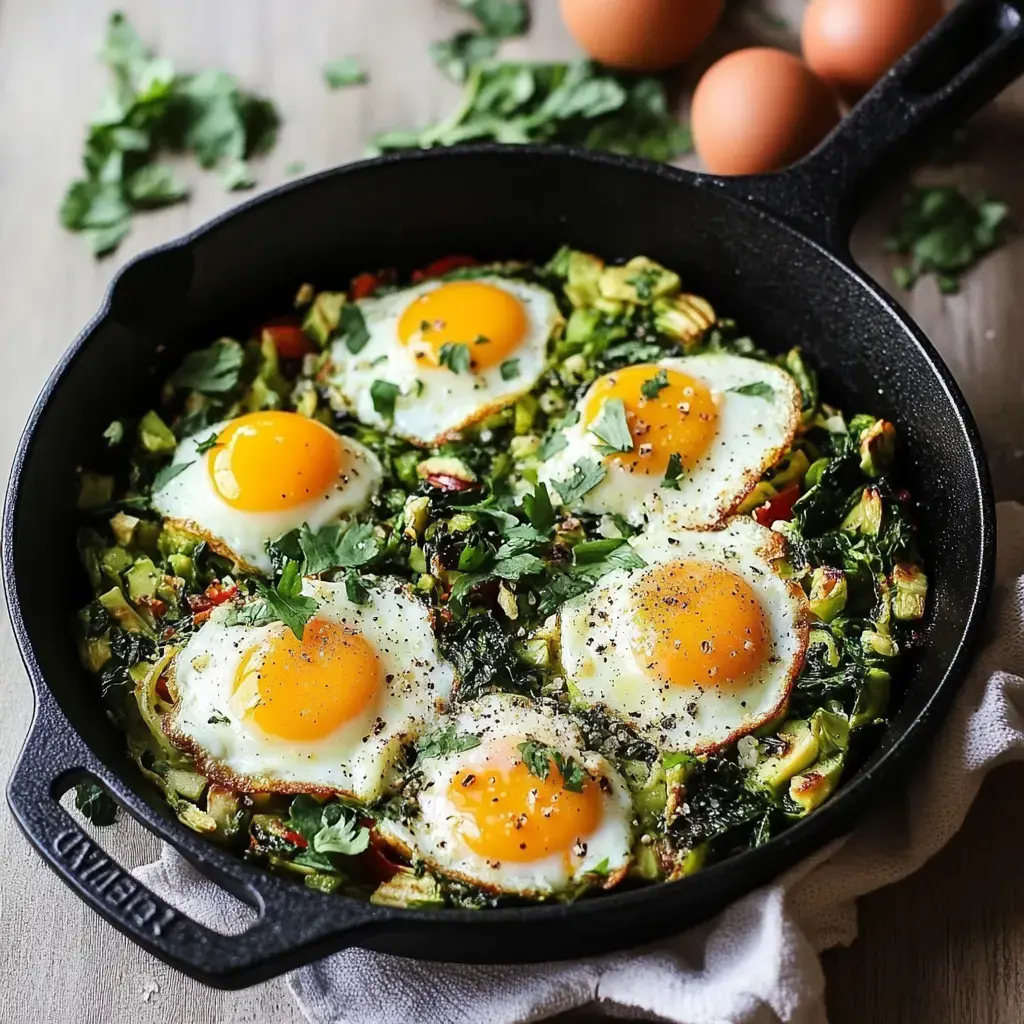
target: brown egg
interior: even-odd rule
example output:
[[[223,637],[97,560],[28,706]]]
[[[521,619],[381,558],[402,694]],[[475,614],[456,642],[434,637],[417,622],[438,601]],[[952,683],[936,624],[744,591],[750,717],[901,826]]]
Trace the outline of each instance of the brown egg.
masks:
[[[805,12],[801,33],[803,54],[810,67],[823,79],[833,85],[847,102],[854,103],[877,82],[880,77],[943,16],[943,0],[812,0]]]
[[[784,51],[770,48],[752,48],[732,52],[713,65],[702,77],[692,99],[691,124],[695,146],[707,169],[713,173],[728,175],[760,173],[780,169],[810,152],[838,121],[837,100],[834,91],[819,78],[800,59]]]
[[[725,0],[559,0],[563,20],[578,44],[593,58],[612,67],[633,71],[652,71],[668,68],[689,58],[710,34],[722,15]]]

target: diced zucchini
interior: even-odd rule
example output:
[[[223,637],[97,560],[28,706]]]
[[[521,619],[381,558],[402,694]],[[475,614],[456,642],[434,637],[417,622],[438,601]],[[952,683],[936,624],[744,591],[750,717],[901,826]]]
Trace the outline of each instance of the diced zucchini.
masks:
[[[99,474],[83,471],[79,477],[79,492],[76,506],[82,511],[93,511],[109,505],[113,498],[115,483],[113,476]]]
[[[600,275],[598,286],[602,298],[616,301],[648,305],[658,299],[673,295],[679,291],[681,284],[679,275],[644,256],[637,256],[621,266],[606,267]]]
[[[680,342],[685,351],[694,348],[710,327],[715,324],[717,318],[714,308],[701,296],[689,294],[681,294],[670,298],[659,299],[654,303],[655,325],[661,333]]]
[[[889,700],[891,688],[891,678],[889,673],[881,669],[872,668],[867,671],[864,684],[857,698],[850,720],[850,728],[859,728],[882,719],[885,715]]]
[[[329,894],[335,892],[340,886],[344,884],[344,879],[341,875],[321,872],[316,873],[305,876],[304,883],[307,888],[314,889],[321,892]]]
[[[138,517],[122,512],[117,512],[110,520],[111,530],[117,544],[123,547],[131,546],[136,529],[141,521]]]
[[[341,311],[346,301],[346,295],[342,292],[321,292],[316,295],[303,322],[303,329],[317,344],[321,348],[325,348],[340,322]]]
[[[567,282],[564,287],[564,293],[574,307],[588,306],[593,304],[600,295],[599,281],[604,268],[604,261],[589,253],[573,250],[568,256]]]
[[[165,776],[167,784],[183,797],[197,803],[202,797],[207,785],[207,779],[199,773],[180,769],[169,768]]]
[[[127,585],[129,597],[134,603],[143,598],[151,598],[155,595],[161,580],[162,575],[151,560],[147,556],[136,560],[134,564],[125,572],[125,581]]]
[[[160,554],[166,558],[175,553],[191,556],[202,539],[194,534],[174,526],[164,526],[160,533],[157,546]]]
[[[100,595],[98,599],[111,618],[123,629],[128,632],[144,633],[148,636],[153,636],[153,630],[138,613],[126,600],[121,590],[116,587]]]
[[[139,440],[144,449],[153,454],[165,455],[173,453],[179,445],[174,434],[155,411],[150,410],[141,419],[138,426],[138,434]]]
[[[834,790],[842,772],[844,758],[842,754],[838,754],[815,765],[809,772],[795,776],[790,780],[789,793],[790,800],[799,805],[805,815],[821,805]]]
[[[412,908],[423,908],[440,907],[444,905],[444,899],[438,882],[429,874],[418,875],[410,868],[403,867],[389,880],[380,884],[369,898],[371,903],[384,906]]]
[[[173,573],[185,581],[186,585],[192,588],[197,587],[197,579],[195,565],[193,560],[190,556],[176,552],[172,552],[168,557],[168,563]]]
[[[778,737],[786,743],[786,750],[780,754],[768,757],[753,769],[751,779],[755,785],[763,787],[776,796],[793,776],[811,765],[819,756],[819,739],[808,720],[794,720],[785,724],[779,732]]]

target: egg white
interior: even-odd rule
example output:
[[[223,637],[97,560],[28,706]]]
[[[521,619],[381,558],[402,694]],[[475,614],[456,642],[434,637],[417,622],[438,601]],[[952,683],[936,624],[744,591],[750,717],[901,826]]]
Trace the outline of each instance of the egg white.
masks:
[[[256,724],[241,720],[232,701],[236,671],[250,649],[288,628],[279,623],[257,627],[227,624],[231,609],[219,607],[175,657],[169,685],[176,702],[164,725],[172,741],[192,752],[204,773],[240,791],[333,792],[369,803],[386,791],[403,746],[431,724],[449,700],[454,680],[453,668],[438,653],[427,609],[400,579],[381,577],[369,586],[368,604],[358,606],[348,599],[344,584],[305,579],[302,593],[318,601],[317,617],[335,622],[363,635],[377,653],[384,682],[380,696],[361,715],[320,740],[298,742],[265,734]]]
[[[598,485],[580,499],[578,507],[584,511],[618,513],[635,525],[664,516],[675,526],[692,529],[710,528],[724,521],[754,487],[764,471],[780,460],[790,446],[800,420],[801,396],[793,377],[779,367],[755,359],[727,354],[707,354],[660,360],[655,366],[682,372],[706,382],[718,409],[718,430],[707,451],[678,481],[678,490],[663,487],[663,474],[652,476],[608,461],[606,475]],[[584,458],[603,461],[596,448],[599,443],[584,422],[583,414],[590,391],[578,401],[579,421],[564,430],[568,445],[540,465],[538,478],[558,491],[558,481],[571,480],[574,464]],[[766,384],[773,390],[770,398],[736,393],[733,389],[756,383]]]
[[[589,706],[599,705],[636,727],[641,734],[663,751],[712,752],[776,718],[785,710],[793,684],[802,667],[807,646],[809,614],[806,597],[798,584],[780,577],[774,564],[787,552],[783,537],[747,518],[737,516],[719,531],[686,531],[662,527],[629,542],[647,564],[647,569],[619,570],[603,577],[599,587],[563,606],[559,612],[562,664],[576,700]],[[679,561],[710,561],[725,567],[749,582],[757,596],[767,623],[769,653],[763,665],[737,689],[677,682],[660,685],[645,674],[631,651],[637,628],[630,587],[655,565]]]
[[[543,373],[549,339],[561,317],[553,295],[541,287],[517,280],[497,277],[476,278],[513,296],[522,305],[528,325],[525,338],[509,358],[518,359],[518,375],[509,380],[503,380],[500,365],[456,374],[446,367],[425,367],[416,361],[412,347],[401,342],[397,327],[404,310],[413,300],[442,286],[443,281],[429,281],[381,297],[359,300],[357,304],[363,315],[370,338],[358,354],[351,353],[343,340],[333,343],[326,375],[332,407],[356,416],[363,423],[383,428],[423,446],[437,445],[448,436],[497,411],[529,391]],[[399,386],[392,422],[374,409],[371,387],[376,379]]]
[[[480,737],[478,747],[439,757],[420,758],[416,767],[422,774],[422,784],[416,797],[418,811],[405,824],[385,817],[377,826],[382,837],[406,854],[427,864],[437,874],[469,883],[487,891],[540,898],[569,889],[585,881],[613,886],[624,874],[631,860],[633,810],[629,790],[616,769],[600,754],[585,750],[578,728],[568,717],[546,713],[515,694],[494,693],[462,706],[457,714],[441,722],[440,727],[453,725],[457,733]],[[592,777],[602,779],[603,814],[598,825],[590,835],[579,835],[574,849],[525,862],[487,860],[463,841],[460,812],[446,795],[451,781],[460,770],[483,772],[489,755],[528,740],[533,740],[559,751],[565,757],[574,757]],[[587,875],[599,869],[600,875]]]
[[[243,570],[271,574],[273,566],[265,544],[306,523],[314,529],[366,508],[379,487],[383,476],[381,464],[372,451],[350,438],[337,436],[338,445],[349,452],[343,472],[328,490],[292,507],[271,511],[246,511],[225,503],[214,487],[207,465],[208,454],[197,454],[197,444],[224,430],[231,421],[224,421],[182,441],[176,450],[171,465],[186,464],[186,468],[153,494],[152,503],[155,510],[179,527],[206,540],[212,549],[231,559]],[[267,466],[268,475],[274,467]]]

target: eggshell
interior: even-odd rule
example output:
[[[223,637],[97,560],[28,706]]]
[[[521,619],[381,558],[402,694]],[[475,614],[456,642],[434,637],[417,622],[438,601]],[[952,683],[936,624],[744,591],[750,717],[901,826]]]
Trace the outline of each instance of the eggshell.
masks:
[[[781,50],[770,48],[752,48],[732,52],[713,65],[701,79],[693,96],[691,123],[695,146],[709,172],[727,175],[760,173],[780,169],[810,152],[835,125],[839,118],[836,94],[798,58]]]
[[[943,12],[942,0],[812,0],[805,12],[801,34],[803,54],[808,64],[820,77],[834,86],[847,102],[853,103],[869,90],[894,63],[941,19]]]
[[[593,58],[612,67],[633,71],[649,71],[665,69],[688,59],[710,34],[722,15],[725,0],[560,0],[561,13],[567,27],[579,45]]]

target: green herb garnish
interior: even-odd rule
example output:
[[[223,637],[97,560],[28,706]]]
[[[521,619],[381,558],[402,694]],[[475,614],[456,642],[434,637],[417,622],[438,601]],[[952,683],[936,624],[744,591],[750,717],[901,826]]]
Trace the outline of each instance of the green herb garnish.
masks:
[[[767,400],[773,400],[775,393],[774,388],[768,383],[761,381],[757,381],[748,384],[727,389],[728,392],[751,397],[755,397]]]
[[[606,474],[605,466],[589,458],[583,458],[574,463],[572,476],[565,480],[552,482],[563,504],[571,505],[595,488],[604,478]]]
[[[530,773],[543,780],[549,777],[552,761],[562,777],[562,784],[564,789],[575,792],[581,792],[587,775],[582,766],[572,756],[565,758],[561,752],[530,739],[519,744],[518,749]]]
[[[457,374],[469,371],[471,366],[471,358],[469,346],[464,343],[446,343],[441,346],[438,357],[440,366],[447,367],[453,373]]]
[[[614,398],[604,401],[599,415],[590,426],[590,433],[601,443],[594,447],[600,455],[604,456],[632,451],[634,442],[628,424],[623,399]]]
[[[370,392],[374,410],[388,421],[393,420],[396,400],[400,393],[399,385],[390,382],[377,379],[371,383]]]
[[[322,69],[323,77],[329,88],[334,89],[365,83],[368,79],[367,73],[358,59],[351,56],[330,60]]]
[[[416,744],[416,750],[420,759],[440,757],[455,753],[460,753],[479,746],[481,741],[479,736],[468,733],[460,733],[453,723],[441,729],[436,730],[421,737]]]
[[[641,384],[641,392],[644,397],[651,400],[656,399],[661,390],[668,387],[667,373],[665,369],[659,369],[653,377],[646,380]]]

